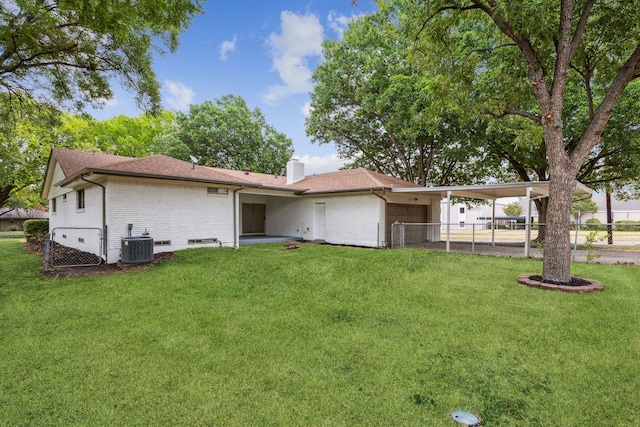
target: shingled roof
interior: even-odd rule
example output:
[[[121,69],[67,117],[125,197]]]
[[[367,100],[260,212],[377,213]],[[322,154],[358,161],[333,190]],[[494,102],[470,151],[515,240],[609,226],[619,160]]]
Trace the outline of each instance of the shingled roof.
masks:
[[[65,174],[65,179],[59,183],[52,183],[63,185],[77,178],[81,175],[93,173],[99,174],[129,176],[241,185],[252,187],[264,187],[291,191],[301,194],[336,193],[342,192],[365,191],[374,189],[417,188],[422,187],[416,184],[361,168],[306,176],[305,178],[292,184],[287,184],[287,179],[283,176],[200,166],[163,155],[157,155],[141,158],[136,158],[98,153],[77,151],[65,149],[53,149],[51,156],[55,158]]]

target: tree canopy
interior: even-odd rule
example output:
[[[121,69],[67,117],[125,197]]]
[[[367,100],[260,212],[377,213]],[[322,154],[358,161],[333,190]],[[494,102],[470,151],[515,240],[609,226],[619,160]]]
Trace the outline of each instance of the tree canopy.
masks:
[[[132,157],[146,157],[155,151],[154,144],[157,138],[171,129],[175,116],[173,112],[164,109],[160,114],[154,115],[143,114],[137,117],[130,117],[121,115],[100,121],[88,115],[73,115],[67,114],[62,117],[62,122],[56,130],[56,140],[61,144],[66,144],[70,142],[84,149],[92,149],[106,153]]]
[[[433,89],[440,85],[439,75],[423,73],[408,58],[414,43],[403,35],[393,21],[383,14],[374,14],[359,18],[351,23],[342,40],[328,40],[324,42],[323,61],[313,73],[314,89],[311,95],[311,116],[306,120],[307,132],[317,143],[335,143],[339,156],[352,161],[346,167],[363,167],[425,185],[442,185],[481,182],[486,178],[478,142],[482,135],[478,130],[483,124],[476,118],[471,118],[458,108],[453,99],[442,97]]]
[[[8,112],[9,106],[8,102],[0,102],[0,112],[11,119],[0,121],[0,207],[7,205],[13,207],[30,208],[40,203],[37,187],[41,181],[42,175],[54,137],[53,130],[60,122],[60,116],[58,111],[46,108],[39,104],[25,100],[20,112]],[[6,101],[6,94],[0,94],[0,99]]]
[[[201,104],[191,105],[188,113],[177,113],[174,125],[167,131],[156,138],[155,149],[159,152],[188,161],[191,156],[195,156],[203,165],[240,170],[247,168],[255,172],[284,175],[287,162],[293,153],[293,147],[291,139],[268,124],[262,112],[257,108],[250,110],[243,98],[232,95],[226,95],[214,102],[206,101]]]
[[[110,79],[116,78],[124,88],[133,93],[138,106],[144,110],[156,112],[160,110],[159,86],[152,68],[153,52],[176,51],[179,36],[187,27],[195,15],[202,12],[199,0],[118,1],[88,0],[16,0],[0,2],[0,92],[9,95],[5,100],[14,108],[20,108],[23,99],[28,98],[57,105],[72,102],[70,106],[80,109],[87,104],[99,104],[113,97]]]
[[[582,214],[589,213],[594,213],[598,211],[598,207],[591,197],[579,196],[574,196],[571,207],[571,213],[575,221],[578,222]]]
[[[517,217],[521,215],[522,213],[522,207],[519,202],[515,201],[510,203],[503,208],[503,211],[505,215],[513,217]]]

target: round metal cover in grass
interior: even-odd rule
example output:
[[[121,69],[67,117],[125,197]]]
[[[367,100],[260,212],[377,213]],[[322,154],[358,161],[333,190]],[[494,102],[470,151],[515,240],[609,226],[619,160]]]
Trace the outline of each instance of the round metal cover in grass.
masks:
[[[475,426],[479,426],[480,419],[474,414],[469,412],[460,410],[455,410],[450,415],[452,420],[461,425],[469,426],[471,427]]]

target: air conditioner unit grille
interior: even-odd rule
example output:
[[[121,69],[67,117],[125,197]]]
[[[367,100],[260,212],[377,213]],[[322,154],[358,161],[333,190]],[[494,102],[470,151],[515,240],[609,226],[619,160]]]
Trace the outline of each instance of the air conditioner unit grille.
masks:
[[[154,245],[153,238],[146,236],[135,236],[133,237],[126,237],[121,239],[121,262],[124,264],[139,264],[152,262],[154,257]]]

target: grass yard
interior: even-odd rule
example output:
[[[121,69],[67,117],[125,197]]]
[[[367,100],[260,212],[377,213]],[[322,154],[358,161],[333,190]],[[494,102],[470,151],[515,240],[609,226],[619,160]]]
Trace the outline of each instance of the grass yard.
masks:
[[[520,274],[541,272],[540,261],[435,252],[413,249],[392,251],[310,245],[287,251],[279,243],[229,249],[195,249],[176,253],[175,260],[140,272],[108,276],[44,279],[38,275],[40,264],[37,256],[25,254],[19,241],[0,240],[0,425],[21,426],[119,425],[332,426],[452,426],[449,413],[459,408],[479,414],[485,426],[640,426],[640,269],[636,266],[575,264],[573,274],[601,281],[607,290],[593,294],[565,294],[519,286],[515,278]]]

